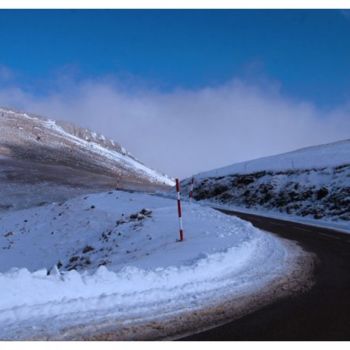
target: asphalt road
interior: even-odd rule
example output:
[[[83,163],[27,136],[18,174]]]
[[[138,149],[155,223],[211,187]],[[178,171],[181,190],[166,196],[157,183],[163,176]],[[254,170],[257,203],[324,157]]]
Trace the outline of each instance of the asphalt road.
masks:
[[[281,237],[295,241],[307,251],[315,253],[319,259],[315,271],[315,278],[316,282],[313,288],[307,292],[298,296],[285,298],[240,319],[198,334],[187,337],[181,340],[213,340],[218,341],[241,340],[350,340],[350,235],[328,229],[322,228],[254,215],[225,210],[220,210],[229,215],[234,215],[251,222],[258,228],[271,232]]]

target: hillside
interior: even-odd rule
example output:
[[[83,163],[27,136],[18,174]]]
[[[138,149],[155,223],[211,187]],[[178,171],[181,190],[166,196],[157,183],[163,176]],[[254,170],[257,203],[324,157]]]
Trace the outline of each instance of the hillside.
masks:
[[[0,108],[0,192],[1,196],[0,205],[0,210],[4,210],[39,205],[49,202],[67,199],[72,195],[112,188],[151,190],[165,188],[172,185],[173,181],[167,176],[147,167],[131,155],[119,144],[85,128],[81,128],[66,122],[58,122],[33,115]]]
[[[236,164],[207,172],[195,175],[194,198],[198,200],[208,200],[214,203],[235,206],[242,208],[267,212],[281,213],[319,220],[343,222],[350,222],[350,139],[329,144],[301,149],[296,151]],[[188,192],[190,179],[183,181],[184,190]]]
[[[249,313],[280,298],[300,293],[312,287],[313,257],[295,244],[261,231],[244,221],[192,203],[183,205],[184,241],[178,242],[178,221],[176,200],[165,198],[166,192],[149,193],[154,190],[168,189],[173,182],[168,177],[146,167],[116,143],[85,129],[27,114],[0,109],[1,136],[0,143],[0,282],[3,287],[0,291],[0,340],[42,339],[63,340],[124,340],[176,338]]]
[[[345,164],[350,165],[350,139],[332,143],[308,147],[285,153],[261,158],[243,162],[204,172],[195,175],[196,178],[203,178],[236,174],[248,174],[263,171],[269,171],[273,172],[298,170],[317,169],[340,166]]]

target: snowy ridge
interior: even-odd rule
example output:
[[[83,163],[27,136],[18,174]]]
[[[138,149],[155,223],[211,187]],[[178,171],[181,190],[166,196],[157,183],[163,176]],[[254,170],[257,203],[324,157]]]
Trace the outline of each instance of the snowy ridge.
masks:
[[[303,279],[298,273],[298,259],[305,255],[300,249],[269,234],[261,232],[245,221],[193,204],[184,206],[185,242],[177,243],[177,226],[176,207],[173,200],[137,193],[115,191],[75,198],[64,203],[50,205],[3,214],[0,218],[2,233],[0,237],[0,282],[3,287],[0,291],[0,339],[77,339],[100,332],[102,325],[118,327],[114,331],[118,335],[118,329],[130,329],[137,324],[145,325],[136,332],[140,338],[150,322],[183,316],[191,312],[205,309],[227,299],[232,300],[246,298],[247,308],[251,298],[274,283],[285,283],[294,274],[294,284],[298,285],[298,278]],[[137,337],[134,333],[119,333],[119,339],[127,339]],[[157,336],[168,336],[169,332],[165,330]]]
[[[202,178],[218,176],[224,176],[234,174],[246,174],[263,171],[280,171],[302,169],[319,169],[329,167],[335,167],[341,165],[350,164],[350,140],[345,140],[327,144],[304,148],[290,152],[243,162],[201,173],[195,175],[196,178]]]
[[[70,143],[70,150],[67,150],[67,156],[72,156],[72,148],[84,152],[91,157],[98,156],[98,163],[103,159],[110,161],[112,165],[118,164],[123,167],[124,171],[142,178],[148,179],[152,183],[157,183],[169,186],[173,185],[174,181],[167,176],[147,167],[136,159],[121,146],[113,141],[106,139],[103,135],[99,135],[86,129],[78,128],[71,124],[64,122],[58,123],[52,120],[39,117],[2,108],[0,108],[0,112],[3,117],[10,116],[14,118],[16,124],[7,125],[5,118],[4,130],[6,130],[1,137],[5,143],[19,142],[19,135],[21,140],[27,140],[22,142],[29,142],[33,143],[32,137],[33,132],[37,132],[36,144],[41,141],[40,133],[46,132],[45,146],[60,148],[66,143]],[[21,124],[21,118],[29,121],[29,125],[26,130]],[[62,145],[58,144],[59,139]]]
[[[147,176],[151,179],[165,184],[170,186],[174,186],[174,180],[164,175],[162,175],[154,170],[147,167],[129,156],[127,151],[123,147],[122,150],[124,150],[123,154],[117,152],[106,148],[92,141],[87,141],[77,137],[71,134],[66,132],[63,128],[57,125],[55,121],[51,120],[47,120],[45,123],[47,127],[58,132],[63,136],[70,139],[78,145],[89,149],[93,152],[97,153],[105,157],[115,161],[116,160],[123,163],[127,167],[132,170],[135,170],[141,174]]]

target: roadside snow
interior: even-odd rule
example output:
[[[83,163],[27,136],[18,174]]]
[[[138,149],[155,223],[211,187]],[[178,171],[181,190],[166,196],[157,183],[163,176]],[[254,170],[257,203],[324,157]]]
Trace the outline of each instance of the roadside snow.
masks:
[[[350,140],[332,143],[303,149],[292,152],[236,164],[223,168],[195,175],[193,194],[194,199],[201,201],[208,201],[213,205],[221,205],[239,209],[277,217],[285,215],[292,220],[307,221],[325,226],[343,227],[349,231],[350,223]],[[183,193],[187,196],[190,190],[192,177],[181,181]]]
[[[272,284],[286,279],[297,270],[297,261],[304,254],[300,248],[261,231],[244,221],[195,204],[184,204],[185,242],[176,242],[178,231],[175,201],[145,194],[115,191],[74,198],[64,203],[55,203],[41,207],[6,213],[0,216],[0,285],[0,339],[79,339],[84,336],[97,334],[108,327],[114,331],[137,324],[145,325],[136,334],[120,334],[120,339],[142,337],[147,323],[171,318],[180,317],[184,325],[183,315],[210,307],[226,299],[246,298],[246,304],[250,305],[249,297],[257,295]],[[159,334],[164,337],[169,334],[165,331]]]
[[[347,222],[334,221],[318,219],[307,218],[275,211],[262,209],[253,209],[232,205],[227,205],[213,202],[209,201],[200,201],[200,204],[204,206],[212,207],[240,212],[242,213],[253,214],[268,218],[273,218],[293,222],[314,226],[316,227],[333,229],[345,233],[350,234],[350,224]]]

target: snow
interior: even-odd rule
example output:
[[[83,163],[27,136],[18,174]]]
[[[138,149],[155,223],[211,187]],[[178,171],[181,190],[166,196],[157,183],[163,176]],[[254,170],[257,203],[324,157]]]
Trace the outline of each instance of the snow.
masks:
[[[174,180],[166,176],[159,173],[154,170],[147,167],[141,163],[125,155],[115,151],[106,148],[94,142],[88,142],[69,133],[59,126],[52,120],[44,121],[49,127],[57,132],[61,134],[66,138],[70,139],[76,143],[77,145],[81,145],[86,148],[90,147],[90,150],[108,158],[112,160],[118,160],[124,165],[128,167],[133,170],[135,170],[141,174],[145,175],[154,180],[161,183],[172,186],[174,185]]]
[[[304,254],[301,249],[274,236],[256,229],[249,223],[196,204],[184,203],[183,214],[185,233],[185,242],[177,242],[178,232],[176,201],[147,194],[115,191],[76,197],[65,202],[0,214],[0,284],[0,339],[26,339],[30,338],[71,339],[86,332],[91,333],[91,324],[95,325],[95,333],[101,323],[126,326],[159,318],[173,317],[204,308],[224,300],[250,296],[280,279],[285,278],[295,271],[298,258]]]
[[[27,119],[34,120],[40,126],[50,130],[64,139],[72,142],[80,148],[85,149],[111,160],[118,162],[130,170],[148,178],[153,182],[171,186],[174,186],[174,180],[167,176],[147,167],[143,164],[130,156],[130,154],[125,149],[121,153],[107,148],[95,142],[86,140],[78,137],[66,131],[53,120],[49,119],[46,120],[31,116],[25,113],[21,113],[1,108],[0,107],[0,112],[13,115],[17,117],[19,116]],[[92,136],[96,139],[98,139],[97,133],[92,132]],[[104,141],[107,139],[102,135],[100,135],[99,139]],[[38,128],[36,125],[34,128]]]
[[[193,194],[195,199],[210,202],[213,207],[222,205],[240,211],[254,212],[260,215],[279,217],[284,216],[292,221],[296,220],[324,226],[349,230],[350,224],[350,214],[349,210],[350,200],[350,140],[323,145],[311,147],[284,154],[258,159],[195,175],[195,182]],[[188,194],[190,189],[191,177],[181,182],[184,193]]]
[[[200,205],[212,207],[234,211],[244,213],[257,215],[268,218],[273,218],[287,221],[309,225],[318,227],[322,228],[333,229],[340,232],[350,234],[350,225],[348,222],[332,221],[330,220],[314,219],[307,217],[303,217],[296,215],[287,214],[272,210],[261,209],[255,208],[256,209],[247,208],[240,206],[232,205],[228,204],[214,203],[211,201],[207,201],[199,201]]]
[[[305,148],[290,152],[243,162],[224,167],[201,173],[195,175],[196,178],[202,178],[218,176],[224,176],[232,174],[247,174],[262,171],[277,171],[301,169],[318,169],[328,167],[333,167],[350,163],[350,140],[345,140],[337,142]]]
[[[216,320],[241,315],[289,293],[302,290],[306,285],[305,280],[309,265],[302,262],[309,256],[297,245],[255,228],[249,223],[197,204],[183,203],[183,215],[185,242],[178,242],[178,223],[176,201],[154,195],[129,191],[112,191],[101,193],[87,194],[76,187],[74,194],[69,187],[52,186],[48,183],[32,184],[35,192],[24,180],[22,186],[3,185],[1,191],[8,200],[3,203],[4,209],[0,216],[0,339],[81,339],[111,330],[122,339],[144,339],[146,330],[155,328],[155,322],[160,321],[157,338],[178,333],[179,324],[186,332],[197,327],[200,322],[206,327],[216,323],[206,320],[212,316]],[[97,141],[105,137],[92,134],[97,142],[87,141],[72,134],[52,120],[46,120],[6,110],[6,112],[32,119],[49,136],[54,136],[55,144],[68,144],[71,148],[87,149],[103,157],[104,161],[113,160],[155,183],[174,184],[172,179],[146,167],[135,159],[123,147],[120,152],[106,148]],[[176,331],[172,333],[164,329],[164,324],[170,320]],[[190,319],[201,312],[203,316],[199,323]],[[33,207],[40,199],[43,192],[45,199],[38,207]],[[18,210],[22,205],[30,208]],[[62,200],[47,205],[52,200]],[[60,196],[53,195],[59,190]]]

